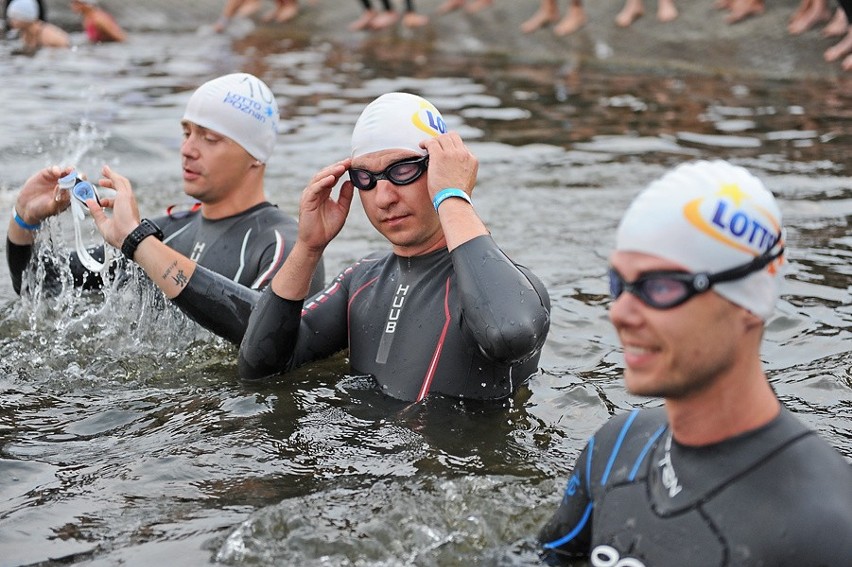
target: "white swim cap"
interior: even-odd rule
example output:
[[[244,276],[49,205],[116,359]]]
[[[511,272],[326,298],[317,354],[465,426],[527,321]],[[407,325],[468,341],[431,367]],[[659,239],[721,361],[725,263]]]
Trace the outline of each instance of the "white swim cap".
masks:
[[[17,20],[25,22],[32,22],[38,20],[39,10],[36,0],[14,0],[8,4],[6,11],[6,17],[10,20]]]
[[[279,114],[278,107],[271,89],[262,81],[253,75],[245,73],[234,73],[217,78],[205,83],[194,92],[187,105],[183,119],[228,137],[235,141],[257,160],[266,163],[273,151],[278,131]]]
[[[447,127],[439,111],[429,102],[423,98],[409,93],[393,92],[382,95],[369,104],[362,112],[355,125],[351,140],[352,154],[353,158],[378,151],[393,149],[406,149],[423,156],[428,152],[418,145],[423,140],[429,137],[434,137],[447,132]]]
[[[717,272],[745,264],[773,247],[782,237],[782,221],[780,211],[773,196],[758,179],[743,168],[720,160],[682,164],[652,183],[635,198],[622,219],[617,232],[616,250],[645,253],[677,262],[692,272]],[[778,297],[781,278],[782,258],[739,280],[715,284],[712,289],[722,296],[766,320],[771,315]]]

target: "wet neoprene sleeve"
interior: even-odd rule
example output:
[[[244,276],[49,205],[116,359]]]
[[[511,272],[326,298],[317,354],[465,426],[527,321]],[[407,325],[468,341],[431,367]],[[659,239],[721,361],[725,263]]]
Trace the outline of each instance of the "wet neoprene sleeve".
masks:
[[[261,292],[249,288],[234,282],[223,276],[201,266],[197,266],[187,285],[172,302],[192,319],[205,328],[235,344],[239,345],[245,333],[253,307],[261,297]]]
[[[506,363],[523,361],[539,351],[545,340],[549,324],[550,296],[538,292],[522,268],[517,267],[497,246],[492,238],[487,236],[472,239],[455,250],[451,254],[466,326],[484,355],[491,360]],[[529,305],[540,305],[543,309],[530,309]]]
[[[256,305],[251,326],[244,336],[239,353],[239,374],[244,379],[251,380],[260,379],[283,372],[287,368],[298,338],[303,302],[284,299],[276,295],[269,285],[262,293]]]
[[[18,245],[11,242],[7,236],[7,246],[6,250],[7,260],[13,287],[15,293],[20,295],[22,283],[22,275],[32,255],[32,245]]]

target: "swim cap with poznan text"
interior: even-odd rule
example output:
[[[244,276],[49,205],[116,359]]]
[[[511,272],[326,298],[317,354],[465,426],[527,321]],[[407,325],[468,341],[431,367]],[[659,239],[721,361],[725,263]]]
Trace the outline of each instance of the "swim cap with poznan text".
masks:
[[[207,128],[234,140],[256,159],[262,162],[267,162],[273,151],[278,131],[279,111],[273,93],[265,83],[253,75],[245,73],[234,73],[217,78],[205,83],[194,92],[187,105],[183,118],[200,126]]]

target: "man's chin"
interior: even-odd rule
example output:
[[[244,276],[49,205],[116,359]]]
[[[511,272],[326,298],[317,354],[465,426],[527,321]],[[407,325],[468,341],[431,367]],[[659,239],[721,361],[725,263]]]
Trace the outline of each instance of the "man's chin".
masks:
[[[661,393],[659,387],[647,376],[642,376],[628,368],[624,371],[625,389],[632,395],[646,397],[660,397]]]

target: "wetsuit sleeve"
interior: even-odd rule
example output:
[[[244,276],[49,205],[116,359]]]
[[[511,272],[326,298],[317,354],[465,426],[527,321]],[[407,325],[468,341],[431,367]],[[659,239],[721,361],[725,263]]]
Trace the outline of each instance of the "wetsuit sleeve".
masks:
[[[516,363],[528,359],[540,350],[546,338],[550,323],[550,305],[549,296],[544,286],[531,272],[514,264],[499,248],[489,234],[472,239],[451,252],[462,308],[464,323],[485,356],[500,363]]]
[[[19,245],[12,243],[7,237],[7,262],[13,287],[16,293],[20,295],[23,281],[23,273],[32,258],[33,250],[33,245]],[[99,289],[104,285],[100,274],[92,273],[85,269],[79,261],[76,252],[70,255],[69,260],[74,286],[85,289]],[[55,263],[51,262],[45,266],[45,289],[56,290],[60,289],[60,268]],[[89,251],[93,257],[102,262],[104,255],[103,246]]]
[[[69,263],[75,287],[89,290],[103,288],[104,283],[102,277],[99,273],[89,271],[83,266],[76,251],[70,254]],[[88,250],[89,253],[96,261],[103,262],[105,257],[104,246],[99,246]],[[124,268],[125,262],[123,258],[119,260],[118,265],[112,264],[107,268],[112,275],[119,266]]]
[[[279,297],[268,287],[264,290],[251,315],[246,333],[240,346],[239,359],[239,373],[243,380],[257,380],[280,374],[309,362],[326,358],[348,347],[348,288],[352,270],[346,269],[328,287],[305,302],[287,300]]]
[[[593,503],[589,479],[591,474],[590,463],[594,438],[578,458],[574,471],[568,482],[558,509],[552,517],[541,530],[538,537],[546,556],[552,558],[572,558],[587,557],[590,551]]]
[[[197,266],[187,285],[172,302],[193,320],[205,328],[235,344],[239,344],[244,336],[253,307],[261,297],[261,292],[247,288],[223,276],[201,266]]]
[[[294,301],[283,299],[275,294],[268,286],[262,294],[252,313],[246,333],[240,346],[238,366],[240,377],[246,380],[254,380],[261,379],[284,372],[288,367],[298,338],[303,301]]]
[[[7,261],[13,288],[16,294],[20,294],[22,283],[23,272],[26,268],[32,255],[32,245],[18,245],[11,242],[7,236],[7,246],[6,251]]]

